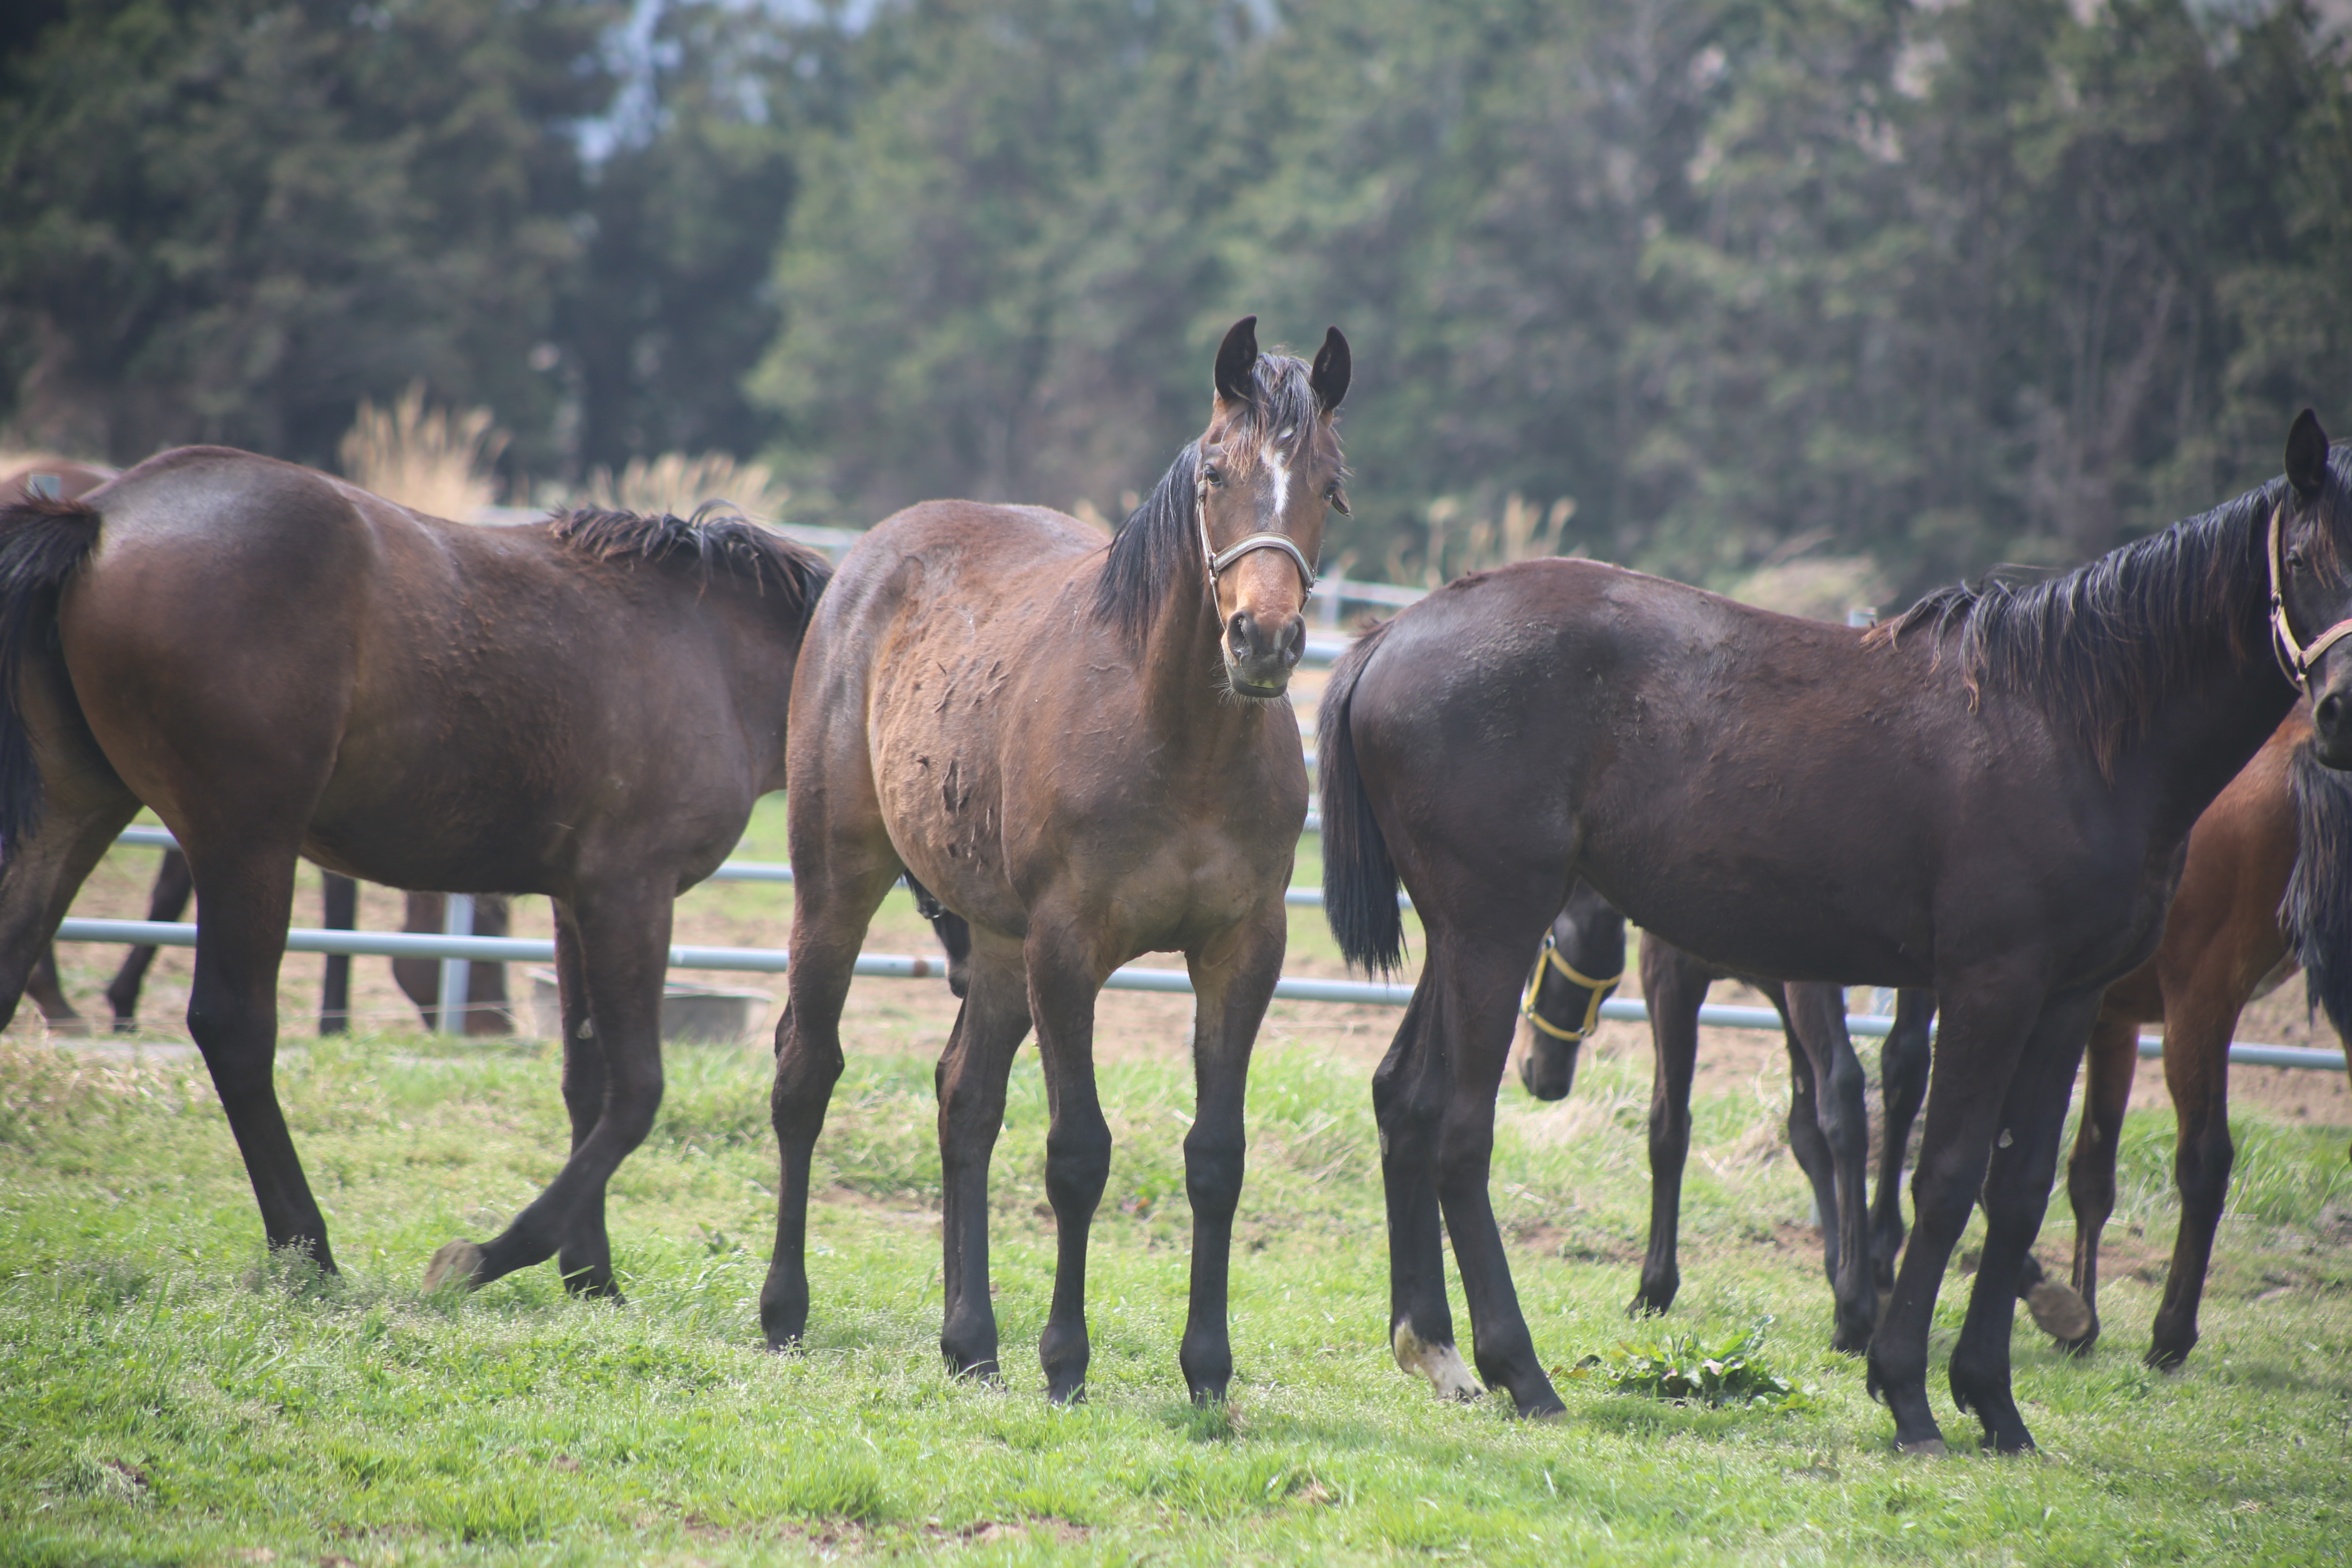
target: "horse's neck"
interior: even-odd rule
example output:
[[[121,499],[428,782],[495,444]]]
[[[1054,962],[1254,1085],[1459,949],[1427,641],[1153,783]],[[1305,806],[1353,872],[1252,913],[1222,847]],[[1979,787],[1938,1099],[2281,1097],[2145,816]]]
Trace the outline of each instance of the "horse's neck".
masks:
[[[2164,703],[2116,765],[2117,776],[2137,770],[2148,780],[2160,832],[2183,834],[2271,738],[2294,705],[2297,693],[2268,658],[2258,654],[2235,669],[2218,670]]]
[[[1189,753],[1207,757],[1226,745],[1255,739],[1266,720],[1264,705],[1232,696],[1225,683],[1221,644],[1223,634],[1197,568],[1181,578],[1144,639],[1140,676],[1144,723],[1160,743],[1180,745]]]

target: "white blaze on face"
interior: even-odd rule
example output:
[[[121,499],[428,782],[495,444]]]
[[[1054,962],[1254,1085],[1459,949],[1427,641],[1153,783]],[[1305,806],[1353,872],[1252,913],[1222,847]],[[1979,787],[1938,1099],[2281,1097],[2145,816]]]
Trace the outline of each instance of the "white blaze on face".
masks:
[[[1289,474],[1281,446],[1296,432],[1287,430],[1262,448],[1261,458],[1271,480],[1271,518],[1279,521],[1286,508]]]
[[[1436,1344],[1421,1339],[1409,1319],[1398,1321],[1392,1335],[1392,1351],[1402,1370],[1427,1377],[1439,1397],[1467,1402],[1480,1397],[1485,1393],[1452,1343]]]

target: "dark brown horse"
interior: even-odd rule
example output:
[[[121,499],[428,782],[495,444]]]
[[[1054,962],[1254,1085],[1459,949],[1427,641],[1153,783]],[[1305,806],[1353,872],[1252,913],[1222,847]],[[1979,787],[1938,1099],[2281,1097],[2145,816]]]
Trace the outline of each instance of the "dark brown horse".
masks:
[[[2270,656],[2274,635],[2320,648],[2305,675],[2322,689],[2344,662],[2325,647],[2352,606],[2343,554],[2352,530],[2352,470],[2306,411],[2289,432],[2286,479],[2043,584],[1943,592],[1889,626],[1859,632],[1774,615],[1659,579],[1583,562],[1534,562],[1457,581],[1360,640],[1336,668],[1320,710],[1327,913],[1350,961],[1384,968],[1400,958],[1399,875],[1428,931],[1423,973],[1374,1089],[1390,1207],[1393,1342],[1402,1350],[1453,1341],[1440,1253],[1442,1211],[1470,1299],[1477,1367],[1528,1412],[1560,1409],[1519,1312],[1486,1190],[1494,1109],[1519,983],[1576,877],[1661,938],[1744,974],[1935,989],[1943,1009],[1910,1237],[1869,1356],[1871,1390],[1888,1399],[1905,1447],[1941,1449],[1926,1388],[1929,1316],[1951,1250],[1980,1190],[1990,1220],[1981,1265],[1949,1370],[1954,1396],[2002,1450],[2032,1444],[2009,1385],[2011,1300],[2049,1194],[2071,1081],[2105,987],[2154,952],[2191,825],[2284,717],[2297,688]]]
[[[945,1300],[942,1352],[957,1371],[993,1374],[999,1341],[989,1281],[986,1184],[1013,1050],[1034,1025],[1052,1110],[1045,1173],[1058,1231],[1056,1280],[1040,1355],[1053,1400],[1080,1396],[1090,1354],[1083,1301],[1088,1227],[1107,1177],[1111,1145],[1092,1071],[1096,995],[1113,970],[1145,952],[1182,952],[1195,989],[1197,1116],[1183,1143],[1194,1226],[1191,1302],[1180,1363],[1194,1398],[1222,1399],[1233,1372],[1225,1309],[1231,1229],[1244,1172],[1244,1092],[1249,1055],[1286,951],[1285,892],[1309,795],[1297,723],[1284,691],[1305,643],[1302,614],[1328,507],[1339,506],[1343,469],[1334,418],[1349,381],[1349,349],[1335,328],[1313,364],[1257,352],[1252,317],[1233,327],[1216,356],[1212,420],[1107,548],[1100,531],[1045,509],[928,502],[887,519],[850,552],[811,625],[795,689],[789,832],[795,886],[788,1006],[779,1026],[772,1111],[782,1159],[776,1245],[761,1306],[770,1344],[798,1342],[810,1311],[804,1231],[812,1152],[843,1062],[838,1026],[855,958],[875,908],[902,874],[971,927],[968,988],[939,1069]]]
[[[76,889],[139,807],[152,806],[186,850],[200,923],[188,1019],[243,1153],[269,1242],[333,1268],[328,1239],[273,1090],[276,992],[298,857],[394,887],[543,893],[555,900],[572,1153],[553,1183],[495,1241],[443,1247],[427,1277],[478,1284],[555,1255],[574,1289],[613,1289],[603,1198],[611,1173],[649,1129],[662,1089],[657,1020],[674,897],[721,862],[761,794],[781,787],[787,694],[807,614],[827,574],[819,558],[748,523],[576,511],[538,526],[488,530],[431,520],[315,471],[240,452],[192,447],[159,456],[79,501],[28,500],[0,510],[0,675],[9,700],[0,734],[0,1016],[12,1009]]]

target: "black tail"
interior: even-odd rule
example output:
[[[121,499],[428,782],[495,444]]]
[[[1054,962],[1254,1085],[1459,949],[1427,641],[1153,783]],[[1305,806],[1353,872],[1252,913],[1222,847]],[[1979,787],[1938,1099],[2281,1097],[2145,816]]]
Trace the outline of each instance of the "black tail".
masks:
[[[101,519],[97,509],[84,502],[35,497],[0,507],[0,857],[8,854],[38,822],[43,805],[43,786],[22,709],[21,688],[28,660],[53,644],[59,592],[97,544]]]
[[[1333,669],[1318,713],[1317,749],[1321,797],[1323,873],[1326,918],[1349,963],[1377,973],[1391,973],[1402,965],[1403,927],[1397,900],[1399,879],[1357,768],[1349,710],[1354,687],[1391,622],[1374,627],[1347,650]]]
[[[2332,769],[2320,763],[2307,740],[2294,752],[2290,774],[2297,820],[2298,854],[2279,913],[2280,926],[2293,942],[2305,971],[2309,1005],[2324,1010],[2339,1036],[2352,1038],[2352,774]]]

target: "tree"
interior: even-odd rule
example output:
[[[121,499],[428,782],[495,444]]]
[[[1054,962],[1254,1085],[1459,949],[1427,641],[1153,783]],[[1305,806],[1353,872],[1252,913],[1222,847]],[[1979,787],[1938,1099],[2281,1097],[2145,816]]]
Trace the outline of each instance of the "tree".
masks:
[[[67,15],[8,59],[0,110],[0,193],[12,217],[0,235],[0,415],[26,435],[130,460],[173,441],[215,440],[326,464],[359,399],[423,379],[442,400],[494,406],[527,464],[549,460],[561,387],[531,363],[551,324],[555,283],[575,257],[576,119],[602,109],[611,89],[593,47],[616,13],[608,0],[402,0],[356,6],[331,0],[69,0]]]

